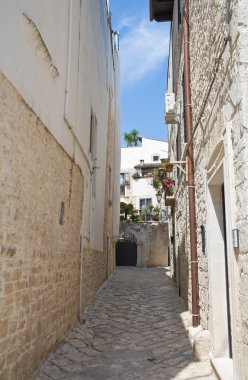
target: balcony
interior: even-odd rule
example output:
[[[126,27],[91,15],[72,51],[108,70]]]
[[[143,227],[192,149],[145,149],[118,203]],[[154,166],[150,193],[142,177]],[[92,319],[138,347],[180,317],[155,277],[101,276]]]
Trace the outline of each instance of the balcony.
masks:
[[[150,0],[150,21],[154,20],[158,22],[167,21],[172,21],[173,17],[173,14],[174,0]]]

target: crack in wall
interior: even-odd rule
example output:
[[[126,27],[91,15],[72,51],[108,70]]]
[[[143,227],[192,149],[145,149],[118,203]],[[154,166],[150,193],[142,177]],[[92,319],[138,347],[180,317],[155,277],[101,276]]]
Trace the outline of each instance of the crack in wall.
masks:
[[[40,54],[43,60],[49,67],[49,69],[53,78],[57,78],[60,74],[57,68],[53,63],[52,61],[52,57],[38,28],[36,24],[24,13],[23,14],[29,26],[31,31],[31,35],[33,40],[35,51]]]

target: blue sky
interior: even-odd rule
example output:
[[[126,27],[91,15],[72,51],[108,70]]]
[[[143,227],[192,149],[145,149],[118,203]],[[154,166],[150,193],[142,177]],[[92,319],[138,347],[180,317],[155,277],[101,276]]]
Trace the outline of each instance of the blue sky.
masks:
[[[123,140],[123,131],[128,132],[134,128],[139,131],[139,135],[158,139],[167,140],[167,129],[164,123],[164,97],[166,85],[168,50],[170,23],[149,22],[149,0],[110,0],[110,7],[112,15],[112,28],[120,33],[121,86],[122,92],[122,143],[125,147]]]

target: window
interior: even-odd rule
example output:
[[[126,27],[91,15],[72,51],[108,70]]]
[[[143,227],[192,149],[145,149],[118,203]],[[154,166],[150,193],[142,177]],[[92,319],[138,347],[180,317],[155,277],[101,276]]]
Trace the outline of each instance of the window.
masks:
[[[180,128],[178,128],[177,136],[176,140],[177,156],[176,154],[177,160],[178,161],[182,160],[181,159],[181,139]]]
[[[176,153],[177,161],[181,161],[181,138],[180,129],[178,126],[178,129],[176,141]],[[177,177],[179,177],[180,171],[180,170],[177,166]]]
[[[61,202],[60,213],[59,224],[62,225],[65,223],[65,217],[64,219],[65,215],[65,206],[64,202]]]
[[[153,162],[155,162],[159,161],[159,155],[154,155],[153,158]]]
[[[152,169],[148,168],[144,169],[142,169],[141,174],[143,176],[152,175]]]
[[[125,173],[120,173],[120,184],[122,187],[125,183]]]
[[[112,203],[113,193],[112,178],[112,169],[110,165],[109,166],[109,201],[111,201]]]
[[[91,109],[90,127],[90,134],[89,147],[89,151],[92,160],[96,160],[97,148],[97,120],[95,115],[94,115],[92,110]]]
[[[124,179],[125,181],[125,185],[130,185],[130,174],[129,173],[125,173]]]
[[[146,199],[140,199],[140,209],[143,209],[147,207],[147,206],[152,204],[152,199],[150,198]]]
[[[97,165],[97,156],[96,158],[97,150],[97,121],[96,117],[93,113],[93,111],[91,111],[90,126],[90,132],[89,147],[89,151],[93,165],[92,172],[93,170],[92,177],[92,194],[95,198],[96,194],[96,185]]]
[[[125,186],[121,185],[120,188],[120,196],[125,196]]]
[[[125,173],[120,173],[120,196],[125,196]]]
[[[183,71],[182,80],[183,96],[183,117],[184,133],[184,141],[186,144],[187,140],[187,132],[186,115],[186,106],[185,108],[186,102],[185,88],[184,81],[184,73]]]
[[[182,19],[181,14],[181,0],[178,0],[178,29],[181,24]]]

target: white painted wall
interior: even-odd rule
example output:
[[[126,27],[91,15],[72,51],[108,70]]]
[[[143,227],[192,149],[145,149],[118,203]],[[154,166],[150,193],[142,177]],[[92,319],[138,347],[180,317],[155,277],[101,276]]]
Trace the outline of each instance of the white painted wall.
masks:
[[[123,147],[121,150],[121,170],[127,170],[132,168],[140,163],[140,160],[144,160],[144,163],[152,163],[152,155],[158,155],[162,158],[168,158],[168,143],[164,141],[145,138],[142,137],[142,146],[136,147]]]
[[[154,155],[158,155],[160,158],[168,158],[168,143],[165,141],[150,139],[146,138],[142,138],[142,146],[134,147],[125,147],[121,148],[121,173],[130,173],[130,185],[125,187],[125,195],[120,198],[121,202],[132,203],[135,209],[140,209],[140,199],[145,198],[151,198],[153,206],[157,206],[156,191],[151,185],[152,177],[135,179],[131,175],[140,170],[134,168],[135,166],[140,164],[140,160],[144,160],[145,164],[151,163],[155,163],[152,158]],[[159,161],[156,163],[160,163],[160,159]]]
[[[121,124],[120,89],[119,82],[115,80],[115,119],[116,125],[120,127],[115,129],[114,147],[115,151],[115,161],[113,164],[113,187],[114,191],[113,196],[113,237],[117,239],[119,236],[120,207],[119,205],[120,195],[120,177],[121,155],[121,127],[120,129]],[[116,75],[119,79],[120,72],[119,61],[117,58],[115,61],[115,67]]]
[[[108,22],[106,1],[94,0],[81,1],[77,0],[25,0],[21,1],[13,0],[6,1],[0,0],[0,49],[2,53],[0,57],[0,70],[14,86],[27,103],[40,118],[57,140],[81,168],[85,181],[84,214],[82,232],[85,237],[90,239],[91,248],[102,250],[103,246],[104,202],[105,191],[104,187],[105,179],[108,114],[108,94],[111,90],[114,98],[119,95],[118,84],[119,73],[118,64],[118,54],[112,50],[111,32]],[[94,200],[91,195],[91,175],[93,164],[89,153],[90,125],[91,109],[95,115],[98,127],[96,163],[97,169],[96,182],[97,192]],[[115,152],[118,156],[118,138],[120,140],[120,127],[119,104],[117,100],[114,111],[116,127],[116,147]],[[113,173],[116,187],[119,174],[118,157]],[[118,226],[118,217],[113,224]]]

